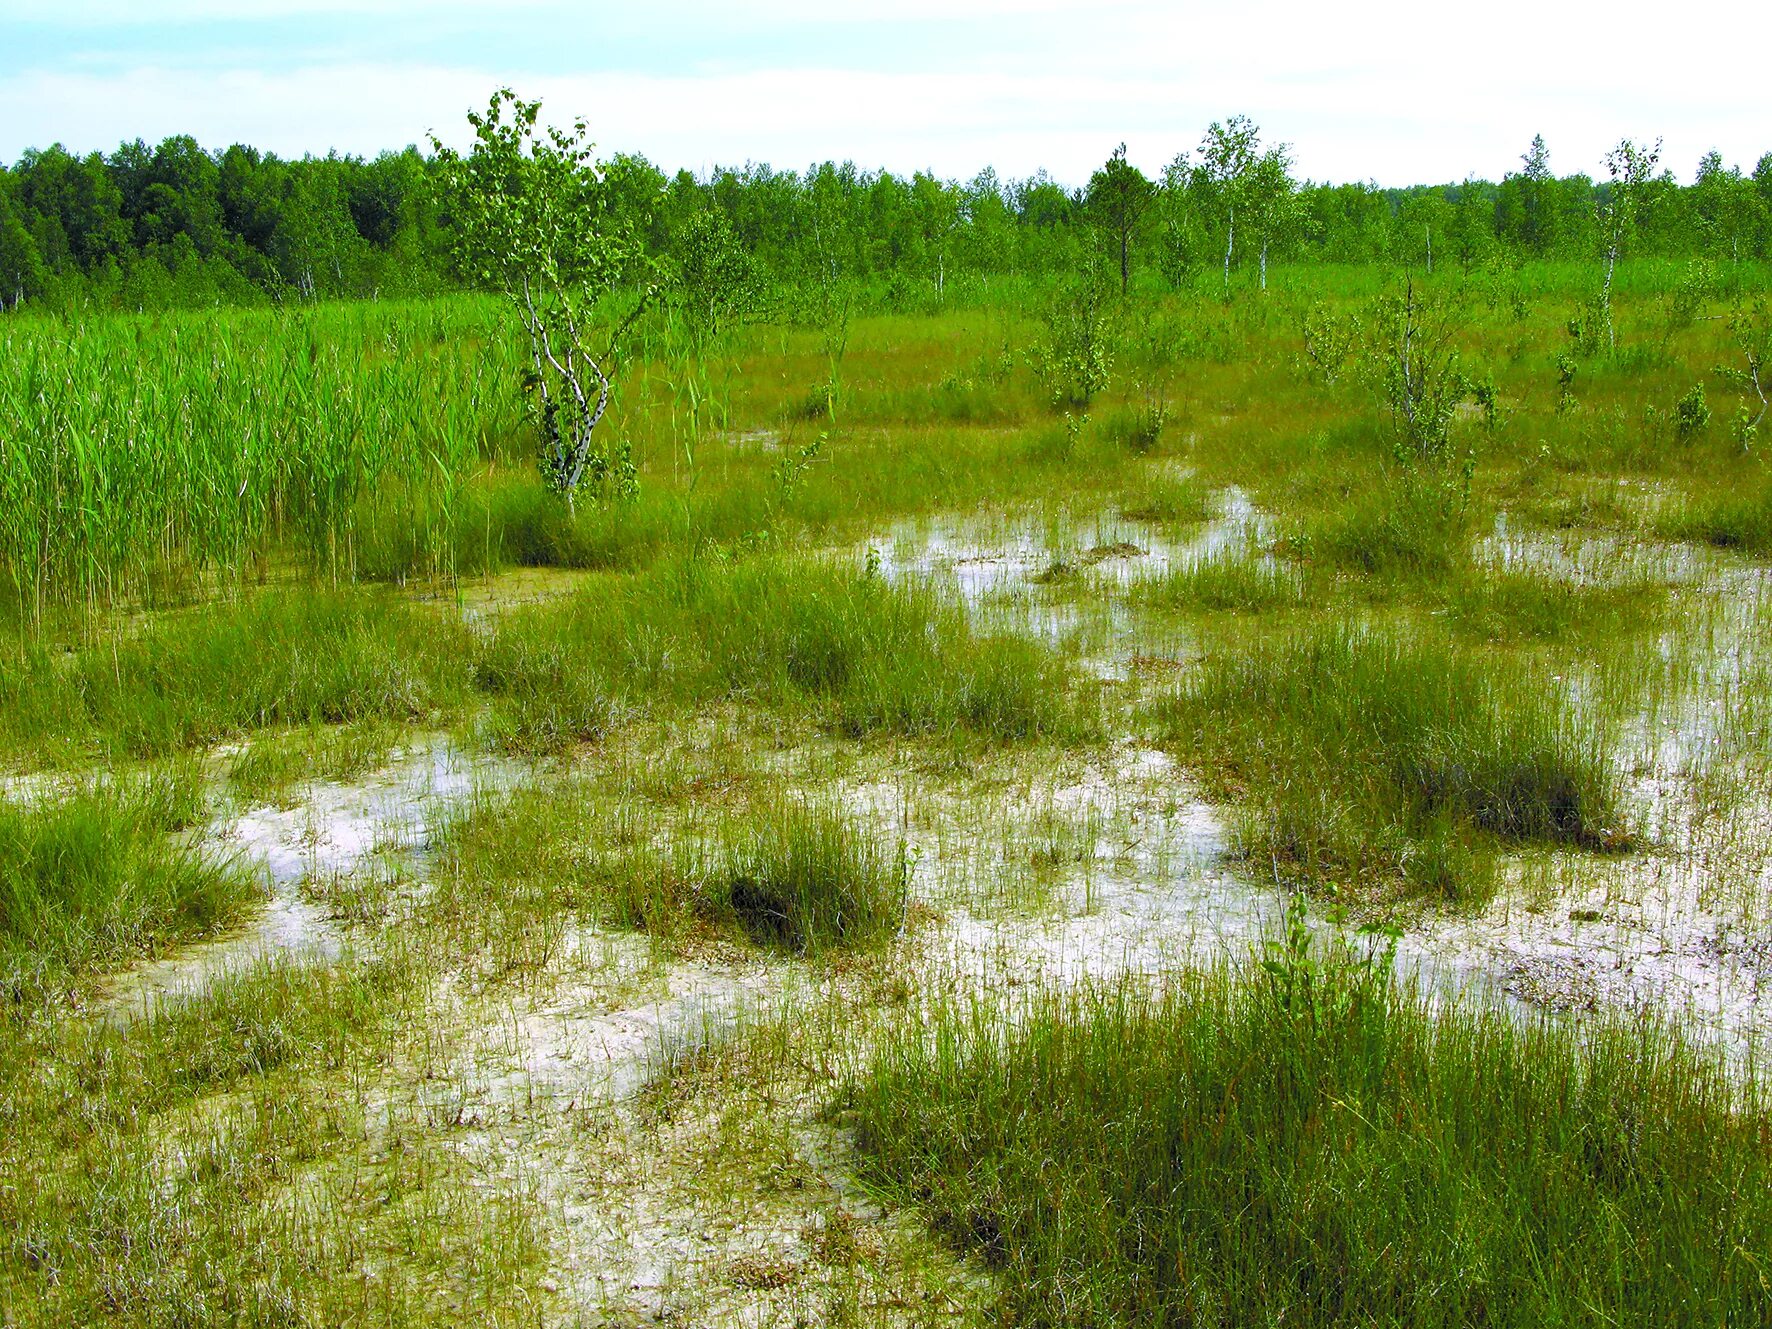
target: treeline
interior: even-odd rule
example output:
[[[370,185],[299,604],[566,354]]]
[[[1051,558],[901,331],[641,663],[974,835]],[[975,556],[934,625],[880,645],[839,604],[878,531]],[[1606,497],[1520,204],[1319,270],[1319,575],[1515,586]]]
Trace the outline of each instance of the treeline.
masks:
[[[1541,138],[1503,180],[1393,189],[1296,181],[1285,147],[1263,147],[1256,127],[1239,117],[1214,127],[1196,152],[1180,155],[1153,180],[1116,152],[1083,188],[1068,189],[1045,174],[1005,181],[989,168],[966,183],[825,163],[797,173],[759,165],[669,176],[641,157],[621,154],[606,163],[597,188],[605,222],[637,233],[650,257],[670,260],[699,215],[717,209],[737,243],[779,280],[875,280],[937,292],[959,276],[1050,272],[1097,260],[1127,281],[1179,285],[1208,270],[1265,272],[1269,260],[1466,265],[1532,258],[1593,256],[1603,245],[1610,181],[1553,173]],[[239,144],[215,153],[180,135],[151,148],[139,140],[108,155],[75,156],[54,145],[0,169],[0,306],[66,309],[84,306],[142,308],[427,293],[469,284],[456,266],[436,159],[413,148],[368,159],[333,155],[286,161]],[[1732,261],[1772,257],[1772,152],[1748,174],[1711,152],[1685,185],[1668,169],[1648,181],[1632,214],[1629,249],[1636,254]]]

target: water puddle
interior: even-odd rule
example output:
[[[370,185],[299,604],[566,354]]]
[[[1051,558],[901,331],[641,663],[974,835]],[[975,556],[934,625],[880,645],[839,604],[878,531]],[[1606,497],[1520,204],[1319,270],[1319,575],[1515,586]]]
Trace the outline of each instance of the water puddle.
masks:
[[[1052,648],[1074,655],[1083,669],[1104,681],[1120,683],[1132,678],[1134,657],[1147,652],[1137,641],[1139,622],[1122,594],[1141,581],[1212,558],[1261,548],[1272,541],[1272,522],[1234,485],[1219,495],[1220,514],[1179,536],[1172,529],[1109,512],[1086,518],[1013,514],[920,517],[895,523],[884,537],[865,545],[865,557],[887,579],[923,581],[954,592],[989,625],[1029,634]]]
[[[1160,526],[1111,513],[1082,518],[1010,514],[918,517],[893,524],[885,537],[866,546],[875,566],[886,578],[926,580],[955,589],[971,605],[1074,574],[1124,588],[1140,578],[1271,538],[1270,524],[1241,489],[1232,486],[1222,494],[1220,515],[1180,540]]]

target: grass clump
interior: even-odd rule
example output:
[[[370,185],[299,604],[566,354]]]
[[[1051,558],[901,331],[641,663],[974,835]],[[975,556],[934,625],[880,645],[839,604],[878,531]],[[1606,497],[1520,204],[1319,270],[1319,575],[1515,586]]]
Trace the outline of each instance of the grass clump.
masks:
[[[1772,1127],[1758,1089],[1740,1090],[1671,1028],[1619,1019],[1579,1030],[1490,1008],[1429,1002],[1390,983],[1388,955],[1312,948],[1298,920],[1258,967],[1174,974],[1160,991],[1138,982],[1037,993],[1014,1006],[946,1003],[887,1037],[849,1093],[860,1146],[875,1181],[899,1201],[919,1204],[948,1236],[1001,1271],[1002,1319],[1030,1326],[1294,1325],[1399,1326],[1762,1323],[1772,1312],[1772,1294],[1753,1254],[1772,1248]]]
[[[1126,519],[1160,525],[1184,525],[1204,521],[1215,515],[1209,494],[1201,484],[1188,475],[1166,470],[1147,476],[1136,489],[1129,490],[1121,496],[1120,511]]]
[[[722,827],[706,869],[709,883],[751,936],[762,943],[800,951],[819,951],[836,945],[854,945],[889,937],[903,921],[907,886],[902,846],[888,847],[833,810],[787,800]]]
[[[1487,849],[1492,842],[1546,841],[1599,849],[1625,844],[1615,777],[1595,728],[1524,668],[1426,639],[1328,627],[1286,641],[1211,657],[1158,709],[1161,732],[1203,772],[1216,795],[1241,801],[1242,850],[1317,882],[1400,883],[1454,897],[1481,893],[1487,883]]]
[[[1135,588],[1136,599],[1151,606],[1182,611],[1229,611],[1254,612],[1302,605],[1305,585],[1296,571],[1276,565],[1245,550],[1226,549],[1175,565],[1158,575],[1140,581]]]
[[[32,752],[97,748],[106,752],[156,757],[273,727],[374,720],[405,722],[427,717],[459,696],[470,637],[464,626],[381,594],[314,589],[273,592],[151,620],[138,631],[89,644],[58,656],[38,645],[0,655],[0,703],[18,698],[21,705],[0,707],[0,746]]]
[[[581,781],[563,781],[550,787],[519,790],[479,807],[439,836],[433,919],[449,926],[457,959],[491,958],[494,971],[553,954],[574,917],[639,929],[670,945],[699,930],[735,928],[760,945],[802,952],[868,944],[890,935],[903,919],[907,876],[900,846],[882,844],[834,809],[789,798],[766,799],[741,810],[723,811],[706,822],[662,816],[658,808],[600,795]]]
[[[476,681],[496,698],[494,725],[513,747],[546,751],[602,736],[624,705],[695,705],[717,700],[819,707],[833,726],[848,735],[967,733],[996,741],[1084,735],[1088,726],[1071,702],[1062,667],[1031,641],[981,633],[971,625],[962,606],[923,586],[891,583],[862,571],[806,558],[766,556],[734,563],[695,559],[587,591],[565,607],[547,606],[510,615],[478,660]]]
[[[178,941],[212,931],[238,916],[259,894],[259,885],[243,870],[205,857],[171,835],[194,816],[188,792],[153,781],[136,786],[115,784],[30,804],[0,801],[0,992],[16,1002],[66,981],[115,968]]]
[[[1352,498],[1327,514],[1313,519],[1287,538],[1286,544],[1299,558],[1360,574],[1404,580],[1445,576],[1467,561],[1471,528],[1467,506],[1462,492],[1435,479],[1406,476]]]
[[[1535,571],[1490,567],[1472,569],[1451,584],[1446,602],[1450,620],[1461,632],[1478,639],[1496,642],[1523,640],[1556,641],[1617,634],[1650,621],[1655,609],[1666,600],[1665,588],[1640,582],[1596,585]]]
[[[1739,550],[1748,554],[1763,555],[1772,550],[1772,482],[1762,480],[1756,487],[1736,486],[1695,498],[1675,507],[1658,523],[1663,534],[1673,538],[1699,540],[1719,548]]]

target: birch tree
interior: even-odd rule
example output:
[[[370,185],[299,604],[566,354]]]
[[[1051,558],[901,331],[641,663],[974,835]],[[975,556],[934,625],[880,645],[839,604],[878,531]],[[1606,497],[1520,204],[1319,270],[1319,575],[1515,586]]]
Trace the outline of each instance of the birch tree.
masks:
[[[1274,244],[1284,242],[1303,226],[1304,212],[1296,181],[1292,178],[1289,145],[1281,144],[1258,156],[1247,173],[1244,190],[1248,232],[1259,245],[1260,289],[1266,292],[1269,251]]]
[[[1604,278],[1599,303],[1599,313],[1610,347],[1616,348],[1616,331],[1613,319],[1611,299],[1616,264],[1625,244],[1634,232],[1645,189],[1652,178],[1661,150],[1660,139],[1651,147],[1643,147],[1626,138],[1606,155],[1605,163],[1610,179],[1610,191],[1598,208],[1604,247]]]
[[[1225,247],[1223,260],[1224,290],[1228,300],[1230,289],[1230,274],[1235,248],[1238,210],[1246,204],[1251,181],[1259,160],[1260,130],[1248,117],[1236,114],[1223,123],[1213,121],[1202,141],[1199,153],[1201,171],[1217,198],[1225,219]]]
[[[631,492],[634,473],[625,452],[593,447],[593,436],[610,403],[612,365],[619,341],[654,291],[650,286],[599,348],[592,345],[593,317],[599,299],[616,289],[641,261],[641,247],[628,228],[609,215],[585,122],[576,119],[568,131],[540,123],[540,101],[523,101],[507,87],[495,92],[485,112],[467,115],[476,140],[465,157],[431,137],[441,166],[459,257],[474,278],[501,292],[512,305],[530,341],[542,480],[571,506],[583,481]]]

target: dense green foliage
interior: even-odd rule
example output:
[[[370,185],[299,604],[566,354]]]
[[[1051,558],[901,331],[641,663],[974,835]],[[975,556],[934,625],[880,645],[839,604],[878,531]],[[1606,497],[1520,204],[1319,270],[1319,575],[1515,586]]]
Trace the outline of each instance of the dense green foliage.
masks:
[[[1264,271],[1270,260],[1480,265],[1494,261],[1597,255],[1605,245],[1607,181],[1553,174],[1541,139],[1504,180],[1391,189],[1294,181],[1284,147],[1260,151],[1258,131],[1238,116],[1193,156],[1183,153],[1153,181],[1116,152],[1084,188],[1070,189],[1044,174],[1009,182],[987,169],[966,183],[825,162],[796,173],[759,165],[669,176],[640,156],[616,155],[604,165],[594,206],[617,229],[636,238],[636,257],[691,262],[700,217],[713,209],[726,220],[741,249],[780,281],[866,280],[900,300],[930,298],[956,278],[1053,271],[1093,250],[1117,273],[1177,284],[1224,261]],[[474,282],[453,256],[451,203],[439,185],[440,161],[413,148],[367,160],[333,155],[288,162],[239,144],[215,153],[180,135],[153,147],[137,140],[108,155],[73,156],[58,145],[29,152],[0,175],[0,304],[71,308],[88,304],[136,309],[348,295],[411,295]],[[1629,252],[1730,261],[1772,255],[1772,152],[1747,173],[1711,153],[1684,186],[1667,170],[1647,183],[1630,220]],[[1224,146],[1239,128],[1246,151],[1226,154]]]

